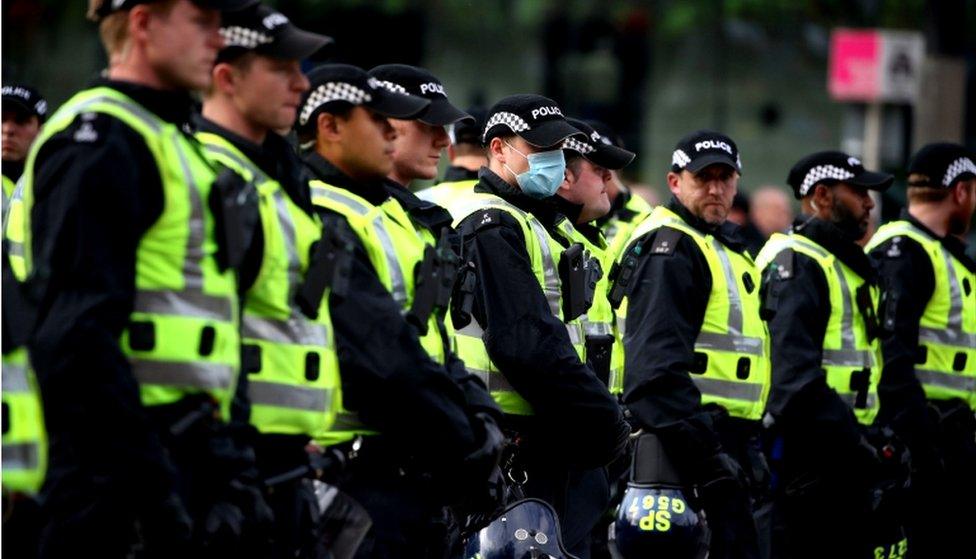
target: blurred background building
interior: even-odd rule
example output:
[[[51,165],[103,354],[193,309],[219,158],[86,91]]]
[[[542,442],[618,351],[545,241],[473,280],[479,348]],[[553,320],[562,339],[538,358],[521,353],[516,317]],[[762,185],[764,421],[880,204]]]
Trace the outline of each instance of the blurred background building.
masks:
[[[489,104],[506,93],[537,92],[553,97],[573,116],[602,119],[616,128],[639,157],[625,175],[633,183],[649,185],[649,194],[666,199],[664,181],[675,140],[692,129],[707,127],[724,131],[739,143],[745,170],[741,185],[747,193],[768,185],[784,186],[787,169],[804,154],[821,149],[844,149],[897,175],[896,187],[884,196],[883,218],[895,216],[904,200],[904,168],[911,151],[928,140],[950,140],[976,147],[976,22],[976,0],[279,0],[271,2],[301,26],[334,36],[337,42],[330,59],[370,67],[380,63],[399,62],[425,66],[440,77],[457,105]],[[76,0],[3,0],[2,81],[23,81],[37,86],[55,107],[94,76],[105,64],[93,25],[84,20],[85,1]],[[889,69],[906,73],[916,86],[912,98],[873,103],[837,100],[828,87],[832,37],[845,29],[909,30],[920,42],[920,59],[901,60]]]

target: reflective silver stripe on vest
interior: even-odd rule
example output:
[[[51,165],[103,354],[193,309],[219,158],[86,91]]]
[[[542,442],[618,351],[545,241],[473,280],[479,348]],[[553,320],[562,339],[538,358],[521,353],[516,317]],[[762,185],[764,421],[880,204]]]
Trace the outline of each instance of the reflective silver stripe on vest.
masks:
[[[702,394],[712,396],[743,401],[756,402],[761,400],[763,389],[763,384],[758,384],[704,377],[696,375],[691,375],[691,379]]]
[[[822,355],[822,364],[826,366],[853,367],[861,368],[864,367],[869,368],[875,366],[875,358],[873,352],[867,350],[845,349],[836,350],[832,349],[824,349]]]
[[[612,335],[612,329],[610,324],[602,322],[592,322],[584,320],[582,324],[584,332],[586,336],[608,336]]]
[[[242,324],[242,336],[246,338],[255,339],[282,344],[296,344],[309,346],[328,347],[328,332],[325,325],[303,319],[301,316],[294,316],[286,320],[279,320],[259,317],[249,314],[245,314]]]
[[[393,242],[389,235],[384,223],[383,215],[381,214],[373,218],[372,225],[375,232],[381,243],[386,259],[391,281],[391,291],[394,299],[401,307],[405,307],[407,299],[406,287],[404,278]]]
[[[709,332],[700,332],[695,343],[695,349],[702,349],[723,351],[753,355],[762,356],[764,347],[762,338],[749,337],[738,335],[731,335]]]
[[[27,374],[27,368],[22,364],[17,364],[3,363],[2,368],[2,391],[5,393],[25,393],[30,392],[30,385]]]
[[[8,238],[6,239],[7,243],[8,253],[10,256],[23,257],[24,255],[24,248],[23,243],[14,241]]]
[[[919,341],[922,342],[961,347],[976,347],[976,334],[966,333],[956,330],[920,327],[919,332]]]
[[[855,406],[858,394],[854,393],[838,393],[842,401],[844,401],[847,405],[853,409],[870,409],[876,406],[877,400],[876,394],[872,393],[867,393],[865,405],[863,408],[856,408]]]
[[[29,470],[37,468],[40,462],[39,455],[39,449],[37,443],[25,442],[23,443],[6,443],[2,444],[2,468],[12,470]]]
[[[626,317],[618,314],[616,317],[616,325],[619,333],[623,337],[626,333]]]
[[[319,412],[328,410],[330,402],[331,390],[280,384],[249,379],[248,394],[252,404],[263,405],[293,409],[303,411]]]
[[[553,316],[562,317],[561,301],[561,283],[558,273],[557,265],[554,259],[549,242],[549,234],[538,220],[524,212],[522,212],[539,244],[542,257],[543,273],[545,280],[543,288]]]
[[[353,198],[337,191],[335,187],[327,188],[312,186],[311,189],[313,196],[317,196],[327,198],[342,205],[347,206],[360,216],[366,217],[372,208]]]
[[[136,358],[130,359],[133,372],[138,381],[143,384],[184,387],[203,390],[226,389],[230,387],[234,376],[234,371],[231,365],[215,363],[199,362],[177,362],[155,361]]]
[[[198,291],[188,291],[146,290],[137,292],[133,311],[150,314],[183,316],[225,322],[229,322],[233,320],[234,311],[232,302],[228,298],[208,295]]]
[[[508,380],[501,372],[495,371],[487,371],[470,368],[466,368],[469,373],[478,377],[483,381],[489,392],[505,392],[518,393],[511,385]]]
[[[242,158],[235,153],[224,146],[203,141],[204,149],[208,152],[215,154],[224,156],[233,161],[239,166],[244,168],[253,175],[251,181],[258,182],[270,181],[271,179],[250,161]]]
[[[952,261],[952,257],[945,247],[940,246],[945,265],[947,269],[949,278],[950,300],[950,307],[947,322],[947,330],[959,335],[960,338],[963,332],[962,327],[962,310],[963,306],[962,293],[959,280],[954,266]]]
[[[958,391],[972,392],[976,392],[976,377],[966,376],[938,371],[921,369],[916,369],[916,376],[922,384]]]

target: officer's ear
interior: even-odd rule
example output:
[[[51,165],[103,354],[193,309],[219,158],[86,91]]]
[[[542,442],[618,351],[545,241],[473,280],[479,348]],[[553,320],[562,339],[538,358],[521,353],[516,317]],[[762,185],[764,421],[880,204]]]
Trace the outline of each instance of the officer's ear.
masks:
[[[670,192],[676,196],[680,193],[680,181],[681,177],[680,173],[669,171],[666,177],[666,179]]]
[[[823,211],[828,210],[833,207],[833,189],[829,186],[823,183],[818,183],[814,188],[811,194],[811,206],[815,213],[818,214]]]
[[[234,91],[234,71],[232,66],[224,61],[215,65],[212,71],[212,82],[210,92],[215,93],[221,93],[233,95]]]
[[[952,195],[956,204],[967,208],[970,201],[976,194],[976,178],[971,178],[966,180],[959,180],[953,188]]]
[[[334,113],[322,112],[317,117],[316,123],[317,131],[317,137],[324,141],[333,142],[337,142],[341,140],[342,134],[338,117]]]
[[[501,137],[496,136],[490,140],[488,148],[490,158],[497,160],[501,163],[506,163],[506,158],[503,149],[505,145]]]

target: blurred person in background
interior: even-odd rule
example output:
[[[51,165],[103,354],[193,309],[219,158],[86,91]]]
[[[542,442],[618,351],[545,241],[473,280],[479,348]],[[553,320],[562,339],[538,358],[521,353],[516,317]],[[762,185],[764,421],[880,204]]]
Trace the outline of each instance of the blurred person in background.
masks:
[[[14,189],[16,181],[20,178],[27,155],[48,114],[48,104],[36,89],[25,85],[13,84],[2,86],[2,93],[2,168],[3,208],[6,208]]]
[[[750,217],[753,224],[765,240],[769,238],[773,233],[787,233],[793,221],[793,210],[787,190],[774,186],[764,186],[752,192]]]

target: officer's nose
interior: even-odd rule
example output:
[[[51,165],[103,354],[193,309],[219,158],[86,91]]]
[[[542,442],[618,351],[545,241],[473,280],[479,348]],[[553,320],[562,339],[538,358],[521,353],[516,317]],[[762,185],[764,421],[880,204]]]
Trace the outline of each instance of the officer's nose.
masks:
[[[433,146],[438,149],[442,149],[447,147],[450,143],[450,139],[444,126],[435,126],[434,131]]]

